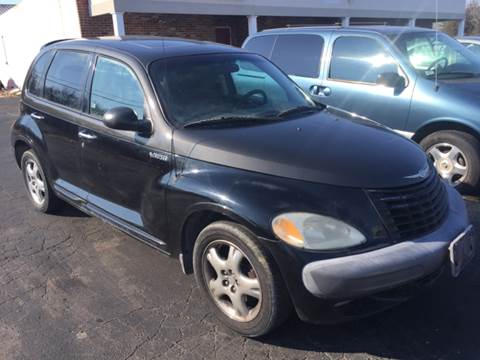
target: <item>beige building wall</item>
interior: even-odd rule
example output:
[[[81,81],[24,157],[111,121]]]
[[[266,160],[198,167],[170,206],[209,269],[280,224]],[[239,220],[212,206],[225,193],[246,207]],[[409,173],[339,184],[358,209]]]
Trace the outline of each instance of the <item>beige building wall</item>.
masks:
[[[44,43],[63,38],[75,38],[81,36],[79,19],[75,0],[23,0],[19,4],[0,16],[0,79],[5,86],[12,81],[20,88],[23,84],[25,76],[32,61]]]

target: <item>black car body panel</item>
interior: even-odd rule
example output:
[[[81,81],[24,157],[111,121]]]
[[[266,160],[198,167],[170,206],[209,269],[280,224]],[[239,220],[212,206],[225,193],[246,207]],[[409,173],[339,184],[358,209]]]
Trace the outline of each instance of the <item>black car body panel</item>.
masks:
[[[300,118],[262,125],[208,129],[189,129],[176,131],[174,135],[175,150],[177,154],[195,159],[241,169],[312,182],[350,187],[375,188],[384,188],[404,186],[418,182],[420,170],[428,168],[428,162],[422,150],[411,142],[373,122],[353,117],[327,110]],[[340,149],[336,144],[345,144]]]
[[[126,64],[136,75],[146,97],[146,121],[151,121],[153,130],[150,135],[110,129],[97,117],[87,113],[95,61],[91,65],[85,86],[81,109],[72,110],[32,94],[25,87],[21,102],[21,115],[12,127],[11,142],[16,151],[26,146],[33,148],[41,160],[55,193],[60,197],[86,212],[100,217],[141,240],[173,256],[182,255],[184,270],[191,270],[193,242],[199,231],[198,225],[217,219],[234,221],[248,228],[273,256],[280,269],[298,311],[305,320],[325,313],[323,305],[333,305],[325,301],[321,301],[308,292],[301,280],[302,270],[307,263],[362,253],[385,247],[395,243],[368,194],[368,189],[405,187],[419,183],[432,171],[426,156],[416,144],[373,122],[336,110],[328,109],[306,116],[297,115],[280,121],[249,126],[186,128],[175,127],[166,117],[148,74],[149,64],[163,57],[185,56],[196,54],[245,52],[238,49],[194,41],[138,39],[134,40],[85,40],[58,42],[43,49],[39,56],[48,51],[73,50],[90,52],[94,60],[101,55]],[[294,248],[277,239],[272,230],[272,221],[275,216],[289,212],[307,212],[335,218],[361,231],[368,240],[360,246],[341,250],[317,251]]]

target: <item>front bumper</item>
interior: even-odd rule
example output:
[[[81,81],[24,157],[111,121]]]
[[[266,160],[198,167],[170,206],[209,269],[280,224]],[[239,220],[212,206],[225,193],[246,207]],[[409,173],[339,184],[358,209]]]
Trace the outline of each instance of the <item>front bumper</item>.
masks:
[[[455,189],[448,187],[449,201],[449,213],[443,225],[435,231],[422,237],[370,252],[351,256],[312,262],[303,267],[302,274],[303,283],[308,292],[318,298],[338,301],[362,298],[411,283],[437,272],[447,260],[449,244],[469,225],[467,211],[463,200]]]

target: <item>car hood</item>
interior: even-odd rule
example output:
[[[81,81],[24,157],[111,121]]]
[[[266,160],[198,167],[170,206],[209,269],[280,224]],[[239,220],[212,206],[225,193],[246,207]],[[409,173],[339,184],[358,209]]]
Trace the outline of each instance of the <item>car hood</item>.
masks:
[[[329,109],[306,117],[250,126],[233,126],[193,128],[181,129],[174,132],[174,147],[176,155],[182,156],[239,169],[312,182],[350,187],[375,188],[398,187],[416,183],[428,175],[429,167],[427,157],[420,147],[411,141],[372,121],[352,116],[336,110]]]

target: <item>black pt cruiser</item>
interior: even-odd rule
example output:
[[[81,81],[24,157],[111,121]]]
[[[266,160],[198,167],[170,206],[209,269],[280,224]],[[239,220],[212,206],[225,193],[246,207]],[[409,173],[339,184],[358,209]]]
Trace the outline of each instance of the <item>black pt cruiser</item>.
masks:
[[[456,191],[441,181],[423,151],[412,142],[371,121],[315,103],[280,70],[263,57],[234,48],[208,43],[166,38],[127,38],[60,41],[43,47],[28,73],[21,101],[21,115],[12,127],[12,144],[33,206],[41,212],[53,212],[63,201],[100,218],[166,254],[179,258],[184,271],[193,274],[217,316],[228,326],[247,336],[261,336],[280,324],[294,308],[302,320],[325,323],[346,320],[385,309],[415,293],[415,289],[432,283],[446,266],[456,277],[473,256],[474,247],[464,201]]]

